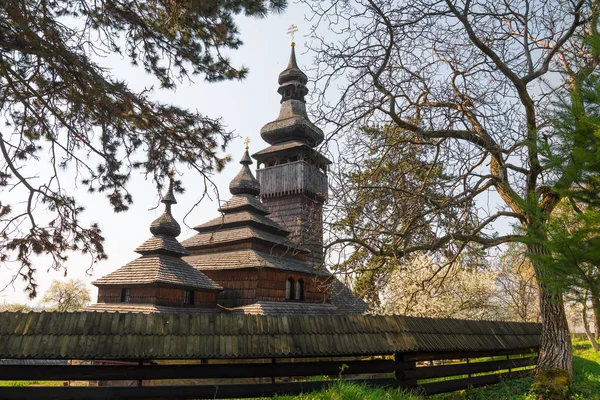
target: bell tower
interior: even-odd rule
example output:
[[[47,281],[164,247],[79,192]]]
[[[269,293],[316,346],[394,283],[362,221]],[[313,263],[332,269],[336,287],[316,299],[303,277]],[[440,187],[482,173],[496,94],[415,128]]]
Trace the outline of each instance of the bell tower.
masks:
[[[306,111],[305,97],[308,92],[306,85],[308,81],[306,74],[298,68],[296,59],[294,43],[292,43],[291,54],[287,68],[279,76],[279,85],[278,92],[281,96],[279,117],[274,121],[266,124],[261,130],[261,136],[270,146],[252,156],[258,163],[257,176],[261,188],[260,199],[271,212],[270,217],[291,232],[289,239],[312,252],[307,259],[318,269],[324,262],[323,245],[323,206],[327,199],[328,186],[327,177],[327,167],[331,162],[315,149],[324,139],[323,132],[309,120]]]

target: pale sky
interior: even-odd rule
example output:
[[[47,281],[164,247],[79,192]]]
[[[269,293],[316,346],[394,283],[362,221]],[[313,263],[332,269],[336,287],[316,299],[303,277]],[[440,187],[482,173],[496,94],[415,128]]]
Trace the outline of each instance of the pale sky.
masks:
[[[250,154],[256,152],[268,146],[259,135],[261,127],[276,118],[279,112],[278,75],[287,66],[290,50],[290,36],[285,33],[291,24],[297,25],[299,30],[296,34],[298,64],[309,76],[310,81],[314,79],[308,70],[313,56],[307,52],[303,35],[307,34],[311,24],[303,18],[307,10],[304,5],[290,4],[283,15],[271,15],[264,19],[238,18],[238,25],[244,45],[239,49],[230,53],[235,65],[243,65],[249,68],[249,76],[243,81],[208,84],[198,77],[194,83],[183,82],[176,91],[154,91],[154,97],[162,102],[198,110],[203,114],[214,118],[221,117],[225,126],[239,136],[231,143],[226,151],[233,159],[222,172],[213,177],[223,201],[230,197],[228,186],[241,167],[238,163],[243,151],[245,136],[250,138]],[[90,282],[113,271],[139,256],[133,250],[151,236],[149,224],[162,213],[163,207],[153,210],[158,200],[153,183],[140,175],[133,178],[127,187],[134,196],[134,204],[128,212],[115,214],[102,194],[90,195],[83,190],[75,190],[75,197],[87,206],[81,220],[98,222],[106,239],[104,246],[110,259],[97,263],[90,274],[86,274],[89,258],[76,254],[71,255],[67,263],[67,277],[60,271],[47,271],[49,262],[44,256],[36,260],[38,291],[38,299],[31,301],[23,291],[24,286],[18,281],[0,293],[0,303],[27,303],[34,306],[54,279],[65,280],[71,278],[83,279],[91,287],[93,303],[97,297],[97,290]],[[185,226],[183,219],[202,195],[203,184],[199,175],[191,169],[181,177],[187,193],[177,195],[178,204],[173,207],[173,214],[182,226],[182,234],[177,238],[181,241],[193,235],[195,231]],[[126,81],[134,90],[155,85],[154,81],[140,69],[131,69],[128,60],[106,59],[102,64],[112,69],[114,75]],[[212,199],[205,198],[190,214],[186,220],[187,225],[194,226],[218,216],[216,196],[210,192]],[[0,288],[5,286],[11,276],[11,271],[1,270],[0,275]],[[307,101],[312,101],[310,92]]]

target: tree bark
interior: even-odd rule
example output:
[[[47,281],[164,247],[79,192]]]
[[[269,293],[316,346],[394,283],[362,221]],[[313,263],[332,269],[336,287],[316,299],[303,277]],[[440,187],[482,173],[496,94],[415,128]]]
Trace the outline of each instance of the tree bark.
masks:
[[[538,373],[541,372],[558,369],[567,371],[570,377],[572,377],[573,368],[572,361],[572,350],[570,334],[563,301],[562,294],[547,283],[549,278],[547,280],[548,273],[540,260],[532,258],[532,260],[538,283],[542,331],[541,345],[538,364]],[[548,253],[542,246],[536,245],[529,245],[528,250],[535,255],[543,255]]]
[[[587,304],[588,298],[588,293],[586,290],[582,305],[583,305],[582,316],[582,320],[585,332],[592,347],[598,353],[599,349],[598,343],[596,341],[594,336],[591,331],[589,326],[588,315],[587,316],[588,310]]]
[[[597,291],[593,290],[591,291],[592,297],[592,306],[594,318],[595,332],[594,336],[596,340],[600,340],[600,297],[599,299],[600,294]]]

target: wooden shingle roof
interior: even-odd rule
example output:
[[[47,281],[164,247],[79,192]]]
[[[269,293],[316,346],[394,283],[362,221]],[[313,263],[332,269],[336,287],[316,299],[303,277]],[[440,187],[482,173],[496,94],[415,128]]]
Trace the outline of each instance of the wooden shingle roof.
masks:
[[[185,261],[200,270],[214,270],[233,269],[256,268],[268,268],[302,272],[312,274],[317,272],[313,268],[310,262],[268,253],[253,249],[239,249],[241,250],[226,251],[202,254],[197,254],[184,257]],[[320,275],[330,275],[326,270],[321,270]]]
[[[270,212],[260,201],[256,196],[248,194],[240,194],[233,197],[220,206],[218,210],[223,213],[230,212],[239,211],[243,210],[250,211],[264,215],[270,214]]]
[[[307,253],[306,249],[299,247],[288,239],[283,235],[277,234],[252,226],[247,225],[229,229],[218,229],[212,232],[205,232],[199,233],[183,241],[182,244],[188,251],[210,247],[230,245],[234,243],[255,241],[267,246],[278,247],[292,251]]]
[[[135,250],[142,256],[93,282],[97,286],[133,286],[157,284],[163,284],[196,290],[223,291],[222,287],[180,258],[184,255],[189,254],[176,238],[180,233],[181,229],[178,223],[171,214],[171,207],[176,201],[173,191],[173,180],[171,179],[168,190],[162,200],[165,205],[165,209],[162,215],[150,224],[150,230],[153,235]]]
[[[90,312],[63,313],[45,312],[15,313],[0,313],[0,358],[9,359],[31,358],[48,359],[168,359],[300,357],[391,354],[397,352],[432,351],[487,351],[536,348],[540,346],[541,324],[456,320],[439,320],[398,316],[371,316],[357,315],[335,316],[309,316],[291,315],[279,316],[204,314],[157,314]]]
[[[129,286],[159,283],[199,290],[215,290],[220,291],[224,289],[215,282],[183,260],[169,255],[157,254],[155,255],[149,255],[140,257],[111,273],[93,282],[97,286],[108,285]]]
[[[198,232],[212,232],[218,229],[223,229],[245,225],[251,226],[286,236],[290,235],[288,230],[287,230],[279,224],[263,215],[246,211],[239,211],[237,212],[227,213],[195,227],[193,228]]]

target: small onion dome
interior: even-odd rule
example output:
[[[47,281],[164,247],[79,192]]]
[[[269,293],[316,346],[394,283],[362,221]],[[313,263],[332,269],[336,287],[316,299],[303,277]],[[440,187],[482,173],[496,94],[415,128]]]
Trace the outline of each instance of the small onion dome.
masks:
[[[282,97],[281,102],[289,100],[298,100],[302,102],[305,102],[304,96],[309,92],[306,86],[308,79],[307,75],[302,71],[298,67],[295,54],[295,48],[293,43],[290,58],[287,68],[280,73],[278,80],[279,85],[278,92]]]
[[[167,192],[163,197],[161,202],[165,204],[165,210],[161,216],[150,224],[150,230],[153,235],[164,235],[174,237],[176,237],[182,232],[179,224],[173,217],[171,213],[171,205],[177,203],[173,190],[173,180],[171,178]]]
[[[253,175],[249,167],[253,163],[248,153],[248,149],[247,147],[240,162],[243,166],[239,173],[237,175],[231,182],[229,186],[230,192],[233,195],[249,194],[257,197],[260,193],[260,184]]]

